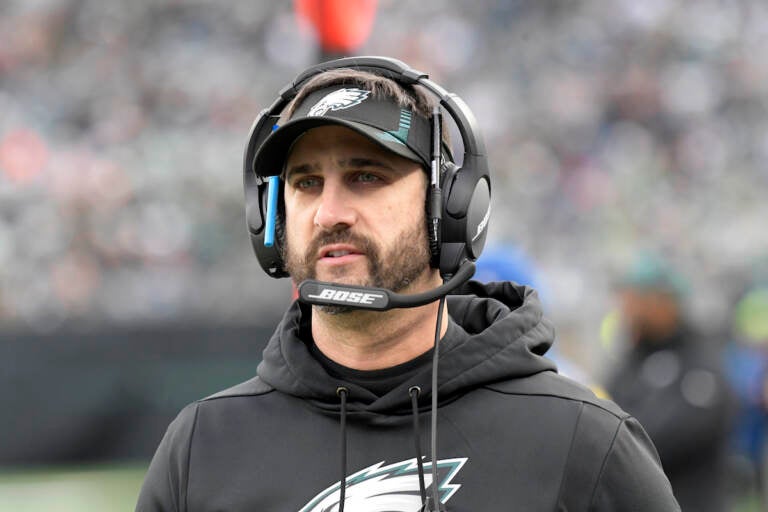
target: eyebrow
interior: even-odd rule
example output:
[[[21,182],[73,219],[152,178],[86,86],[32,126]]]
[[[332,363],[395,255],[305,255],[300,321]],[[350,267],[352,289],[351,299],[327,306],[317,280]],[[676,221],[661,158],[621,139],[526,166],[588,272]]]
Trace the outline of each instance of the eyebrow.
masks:
[[[388,170],[395,171],[393,167],[383,161],[371,158],[366,158],[358,157],[356,158],[351,158],[347,160],[343,160],[339,162],[339,163],[342,168],[347,167],[377,167]]]
[[[291,167],[284,170],[283,174],[283,178],[287,180],[289,178],[297,174],[306,174],[310,173],[319,168],[319,164],[300,164]]]
[[[341,160],[338,163],[341,168],[357,168],[376,167],[394,172],[399,172],[387,163],[377,159],[364,157],[354,157],[349,159]],[[286,169],[282,175],[287,179],[296,175],[307,174],[315,172],[320,168],[320,164],[299,164]]]

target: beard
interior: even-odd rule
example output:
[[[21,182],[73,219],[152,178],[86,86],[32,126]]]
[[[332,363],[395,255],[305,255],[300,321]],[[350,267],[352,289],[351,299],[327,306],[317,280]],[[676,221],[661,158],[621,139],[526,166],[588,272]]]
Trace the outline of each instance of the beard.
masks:
[[[285,236],[282,246],[285,268],[297,284],[307,279],[317,279],[317,261],[320,248],[325,245],[343,243],[353,245],[365,254],[368,262],[368,275],[359,282],[344,282],[347,284],[383,288],[396,292],[400,292],[412,284],[429,268],[430,254],[425,223],[417,222],[409,229],[403,230],[395,239],[395,245],[384,250],[368,237],[354,233],[347,228],[321,232],[310,242],[303,254],[297,254],[290,246]],[[335,306],[320,306],[321,311],[331,314],[338,314],[357,311],[354,307]],[[343,268],[333,269],[331,279],[343,279],[347,273]]]

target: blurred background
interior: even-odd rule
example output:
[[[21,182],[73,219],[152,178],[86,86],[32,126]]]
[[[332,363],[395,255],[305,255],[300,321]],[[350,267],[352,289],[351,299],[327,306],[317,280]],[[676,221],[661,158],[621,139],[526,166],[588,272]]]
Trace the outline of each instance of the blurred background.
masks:
[[[291,2],[185,0],[4,0],[0,5],[0,411],[0,510],[132,510],[144,470],[169,421],[184,404],[253,376],[263,346],[291,297],[290,281],[266,278],[252,253],[244,221],[241,160],[250,125],[289,80],[310,64],[340,55],[381,54],[399,58],[459,95],[472,107],[485,136],[494,179],[491,235],[479,270],[536,286],[558,330],[555,356],[565,373],[598,388],[629,346],[615,287],[640,254],[655,253],[686,283],[682,301],[687,318],[720,356],[737,404],[729,445],[728,511],[766,511],[762,495],[768,320],[768,7],[763,0],[472,1],[302,0]]]

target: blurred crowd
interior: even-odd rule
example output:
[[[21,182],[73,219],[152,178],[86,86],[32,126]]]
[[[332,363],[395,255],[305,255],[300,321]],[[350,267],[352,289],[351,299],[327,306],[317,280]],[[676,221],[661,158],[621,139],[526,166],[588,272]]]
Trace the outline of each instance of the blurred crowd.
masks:
[[[760,58],[768,48],[768,6],[762,1],[537,2],[485,0],[471,3],[443,0],[413,4],[381,0],[371,36],[357,53],[388,54],[431,72],[432,78],[460,94],[471,105],[487,138],[494,176],[495,215],[491,239],[513,243],[532,257],[547,281],[550,310],[570,338],[589,346],[598,339],[596,326],[610,303],[610,282],[639,248],[659,249],[691,272],[693,310],[713,325],[726,319],[732,299],[759,273],[768,252],[768,200],[767,60]],[[209,322],[253,322],[281,310],[290,292],[285,283],[263,279],[249,249],[242,212],[241,159],[244,141],[253,118],[298,71],[319,59],[312,29],[298,20],[290,2],[229,2],[145,0],[9,0],[0,6],[0,329],[52,330],[64,325],[90,326],[197,320]]]
[[[548,283],[551,312],[577,342],[591,344],[610,298],[609,285],[615,273],[641,246],[661,250],[690,270],[697,313],[714,324],[725,319],[730,301],[759,271],[768,249],[763,221],[768,215],[768,119],[766,115],[768,61],[758,57],[768,50],[768,6],[760,1],[552,2],[494,1],[442,1],[416,4],[381,1],[371,36],[358,53],[389,54],[430,72],[433,79],[458,92],[472,107],[487,138],[494,176],[495,212],[492,239],[513,243],[532,256]],[[241,154],[251,120],[298,71],[319,59],[312,29],[298,21],[291,3],[181,1],[11,0],[0,6],[0,329],[52,330],[64,325],[90,326],[197,320],[209,322],[252,322],[281,311],[289,294],[285,283],[263,279],[250,252],[242,215]]]

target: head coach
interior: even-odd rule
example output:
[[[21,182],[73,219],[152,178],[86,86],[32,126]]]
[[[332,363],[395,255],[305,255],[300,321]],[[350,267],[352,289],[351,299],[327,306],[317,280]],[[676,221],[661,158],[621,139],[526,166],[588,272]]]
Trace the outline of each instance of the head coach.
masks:
[[[352,57],[320,64],[302,72],[254,122],[245,153],[244,174],[247,225],[259,264],[270,277],[290,277],[298,287],[298,299],[291,304],[269,342],[253,379],[187,406],[170,425],[152,461],[137,503],[137,511],[365,512],[370,511],[679,511],[654,447],[638,422],[611,402],[596,398],[588,389],[557,374],[554,364],[544,356],[554,338],[553,326],[543,316],[535,290],[509,282],[483,283],[469,280],[484,246],[491,210],[491,178],[482,138],[468,105],[418,71],[397,60],[381,57]],[[460,135],[449,141],[449,122]]]

